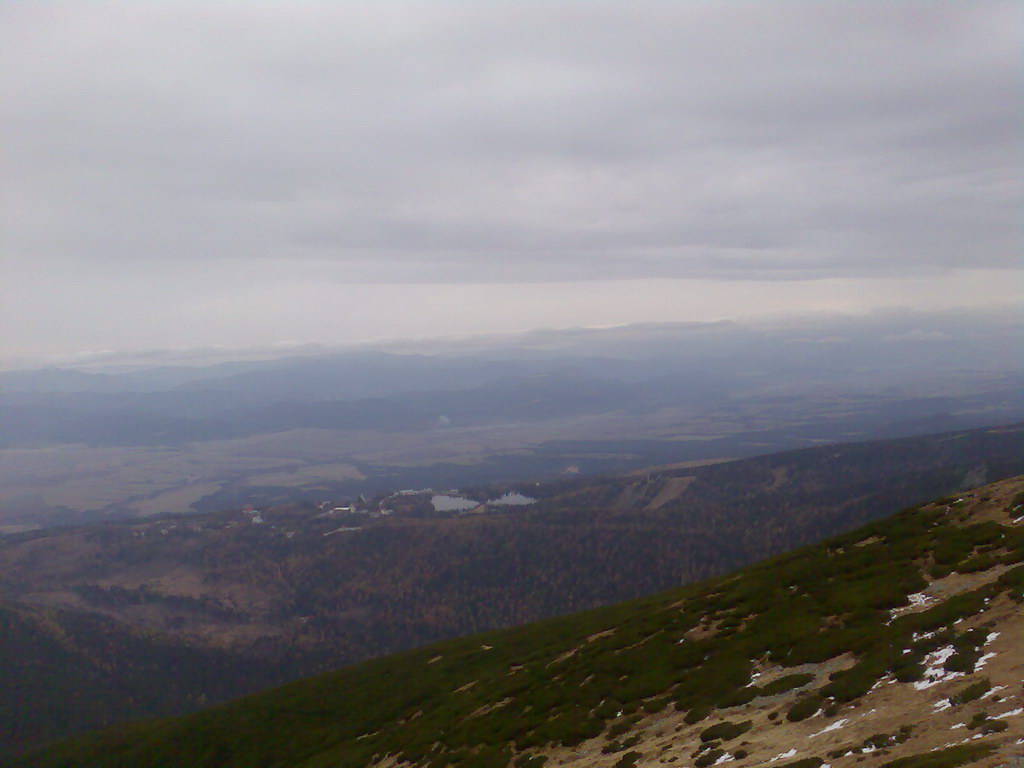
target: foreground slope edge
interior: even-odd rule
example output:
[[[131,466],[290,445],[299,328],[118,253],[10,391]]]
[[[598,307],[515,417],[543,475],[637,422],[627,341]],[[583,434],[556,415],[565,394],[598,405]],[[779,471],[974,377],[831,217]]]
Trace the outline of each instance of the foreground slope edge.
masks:
[[[446,642],[288,685],[189,716],[109,729],[58,746],[11,765],[68,766],[411,766],[482,768],[677,766],[806,766],[889,765],[900,768],[965,765],[998,766],[1024,754],[1024,475],[902,512],[852,532],[716,579],[595,611]]]

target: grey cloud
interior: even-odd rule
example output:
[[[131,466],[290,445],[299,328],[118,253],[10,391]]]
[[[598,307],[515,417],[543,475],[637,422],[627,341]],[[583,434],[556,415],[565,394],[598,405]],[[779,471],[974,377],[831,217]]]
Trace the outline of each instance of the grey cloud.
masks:
[[[1022,284],[1019,215],[1022,199],[1021,51],[1024,7],[1015,0],[963,3],[794,0],[650,3],[515,2],[87,3],[0,3],[0,125],[4,147],[0,208],[4,270],[0,284],[0,330],[6,355],[70,354],[83,349],[242,347],[278,342],[340,343],[392,336],[497,332],[535,327],[752,316],[758,312],[867,310],[872,307],[986,306],[1018,300]]]
[[[743,278],[891,274],[964,266],[1017,267],[1016,211],[1022,198],[1018,59],[1024,10],[1018,3],[730,3],[657,4],[222,4],[14,4],[4,11],[3,42],[10,63],[2,87],[11,184],[6,196],[8,248],[15,258],[157,259],[298,258],[322,260],[341,280],[538,280],[655,276]]]

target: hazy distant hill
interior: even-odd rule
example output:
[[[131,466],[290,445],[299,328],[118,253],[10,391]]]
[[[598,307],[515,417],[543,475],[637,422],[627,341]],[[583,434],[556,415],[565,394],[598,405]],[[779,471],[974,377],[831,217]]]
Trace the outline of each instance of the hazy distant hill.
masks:
[[[0,532],[101,519],[355,496],[417,485],[546,481],[568,474],[622,472],[656,463],[743,457],[814,445],[986,426],[1024,420],[1024,321],[1009,311],[1005,315],[897,313],[770,323],[685,323],[537,332],[503,337],[387,345],[268,359],[224,361],[209,365],[158,365],[159,355],[143,366],[0,372]]]
[[[595,611],[439,644],[292,684],[184,718],[139,724],[85,737],[29,759],[32,766],[288,766],[414,766],[474,768],[620,768],[662,765],[821,766],[881,765],[890,768],[1007,765],[1024,739],[1024,611],[1024,476],[897,514],[850,533],[712,581]]]
[[[9,747],[136,716],[186,711],[201,701],[219,701],[264,685],[445,638],[595,607],[708,577],[867,522],[903,506],[1024,471],[1024,426],[819,448],[701,467],[651,469],[640,474],[531,486],[540,503],[504,513],[441,517],[325,515],[318,508],[295,505],[252,513],[238,511],[34,532],[0,539],[0,597],[24,604],[6,614],[18,632],[0,637],[0,669],[6,679],[21,679],[22,693],[8,705],[22,712],[7,722],[24,724],[5,735]],[[74,670],[68,686],[89,690],[93,705],[51,683],[57,672],[38,674],[49,666]],[[153,698],[139,688],[162,687],[162,674],[174,674],[173,695]],[[174,656],[194,659],[188,676],[160,665]],[[492,498],[507,488],[480,488],[479,498]]]
[[[269,349],[263,359],[183,364],[152,354],[117,365],[0,371],[0,392],[142,392],[207,390],[258,393],[285,400],[354,399],[415,391],[466,389],[507,377],[565,373],[632,381],[694,373],[743,382],[760,376],[790,387],[798,377],[810,382],[879,387],[904,384],[938,374],[1022,371],[1018,353],[1024,345],[1024,318],[1019,310],[1004,308],[996,313],[891,311],[860,316],[820,315],[776,321],[649,323],[606,328],[544,329],[526,333],[444,340],[411,340],[338,350],[307,350],[301,355],[273,355]]]

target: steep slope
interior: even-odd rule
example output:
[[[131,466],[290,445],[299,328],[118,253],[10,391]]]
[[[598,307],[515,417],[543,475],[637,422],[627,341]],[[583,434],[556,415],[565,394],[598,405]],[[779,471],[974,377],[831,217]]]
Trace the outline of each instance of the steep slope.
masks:
[[[980,483],[982,478],[1024,472],[1024,430],[1017,427],[810,449],[705,467],[659,468],[641,474],[531,488],[543,501],[513,512],[443,519],[322,517],[316,508],[265,509],[259,517],[240,512],[138,521],[38,532],[5,538],[0,545],[0,598],[18,602],[18,631],[0,633],[0,679],[19,681],[19,694],[5,701],[8,727],[0,721],[0,750],[13,750],[133,718],[179,713],[360,660],[448,638],[610,604],[715,575],[862,524],[892,510]],[[189,658],[190,675],[166,659]],[[481,488],[482,499],[500,492]]]
[[[33,766],[278,766],[524,768],[560,766],[755,766],[882,765],[900,768],[965,765],[996,766],[1021,753],[1024,742],[1024,475],[904,512],[847,534],[718,579],[609,608],[443,643],[292,684],[184,718],[124,727],[77,740],[28,760]]]
[[[93,613],[62,611],[0,602],[0,634],[4,655],[2,680],[4,692],[0,699],[0,753],[64,737],[70,733],[133,718],[178,714],[237,695],[239,681],[246,681],[250,692],[287,680],[294,670],[278,669],[258,659],[235,652],[186,644],[143,630],[137,630]]]

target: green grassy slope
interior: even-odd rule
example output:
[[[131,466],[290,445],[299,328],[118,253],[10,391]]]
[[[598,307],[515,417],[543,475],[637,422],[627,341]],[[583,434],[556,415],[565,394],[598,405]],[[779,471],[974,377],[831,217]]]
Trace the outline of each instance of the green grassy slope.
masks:
[[[533,768],[560,764],[647,765],[640,728],[653,717],[678,717],[675,739],[689,740],[682,765],[711,765],[739,738],[764,739],[768,724],[797,727],[807,718],[842,717],[855,711],[881,680],[901,683],[912,696],[940,650],[945,671],[973,681],[991,637],[1013,631],[995,623],[1019,616],[1024,594],[1024,476],[983,488],[958,501],[951,499],[904,511],[837,538],[769,560],[725,577],[595,611],[442,643],[291,684],[189,716],[116,728],[61,745],[22,763],[35,766],[266,766],[355,768],[376,763],[471,768]],[[892,765],[960,765],[1006,747],[1009,717],[997,721],[979,710],[969,726],[967,744],[920,743],[921,755]],[[905,712],[908,724],[890,734],[881,733],[829,760],[840,766],[854,754],[909,750],[918,713]],[[738,766],[768,763],[737,751],[729,757]],[[939,586],[943,589],[922,603],[908,598]],[[814,754],[793,765],[817,766],[827,755]],[[600,744],[589,764],[572,761]],[[757,713],[754,731],[746,720]]]

